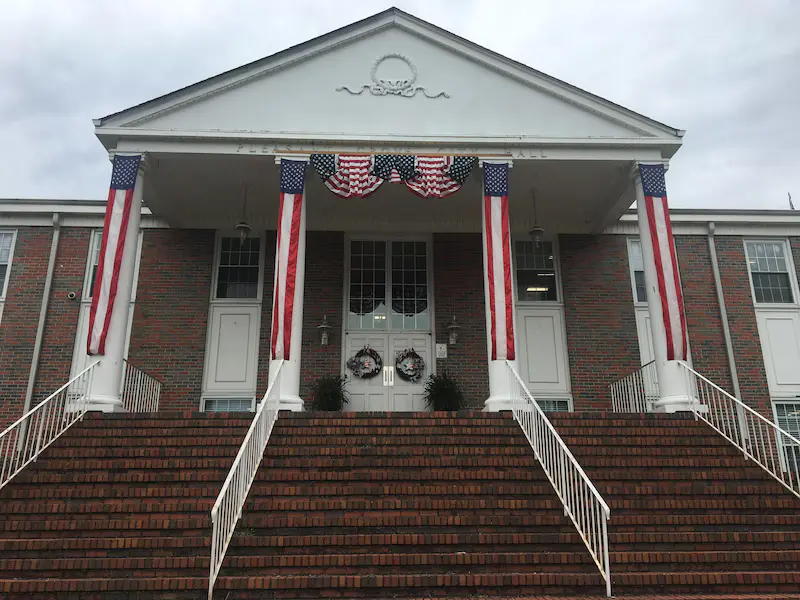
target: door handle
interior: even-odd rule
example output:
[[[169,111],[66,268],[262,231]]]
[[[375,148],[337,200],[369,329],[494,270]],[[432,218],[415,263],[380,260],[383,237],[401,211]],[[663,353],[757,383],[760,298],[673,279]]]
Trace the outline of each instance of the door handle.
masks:
[[[395,383],[394,379],[395,372],[395,368],[390,366],[391,367],[387,367],[389,371],[389,376],[390,384],[389,382],[390,387],[394,387],[394,383]]]

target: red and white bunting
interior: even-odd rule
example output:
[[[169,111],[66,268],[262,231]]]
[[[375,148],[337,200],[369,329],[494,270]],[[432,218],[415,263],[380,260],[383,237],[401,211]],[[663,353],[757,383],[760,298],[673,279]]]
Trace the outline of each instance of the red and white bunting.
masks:
[[[295,309],[299,304],[296,297],[300,291],[297,285],[298,259],[302,233],[301,228],[304,206],[304,178],[306,161],[282,160],[280,164],[280,207],[276,246],[271,339],[271,356],[273,360],[283,359],[289,360],[291,356],[291,340]]]
[[[653,252],[658,289],[666,338],[666,360],[686,360],[688,355],[687,329],[679,271],[667,199],[663,164],[639,165],[644,195],[644,202]]]
[[[104,354],[106,341],[114,308],[122,260],[126,244],[137,244],[136,238],[128,239],[128,227],[132,210],[140,210],[139,206],[133,207],[134,188],[142,155],[116,155],[113,160],[111,183],[108,196],[102,237],[98,260],[97,274],[90,307],[87,351],[89,355]]]
[[[508,164],[503,164],[484,163],[484,247],[486,266],[486,277],[490,314],[491,360],[515,360],[515,342],[513,312],[513,297],[511,263],[511,249],[508,204]]]

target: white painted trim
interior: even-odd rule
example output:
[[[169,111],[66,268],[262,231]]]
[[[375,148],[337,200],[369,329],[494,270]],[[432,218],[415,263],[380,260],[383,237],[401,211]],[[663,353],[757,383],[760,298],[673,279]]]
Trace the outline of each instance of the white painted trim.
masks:
[[[763,237],[754,238],[748,237],[744,237],[742,241],[749,283],[753,305],[756,310],[763,309],[767,309],[771,311],[784,309],[794,311],[800,307],[800,291],[798,287],[797,273],[795,267],[791,250],[791,245],[788,239],[772,237],[773,238]],[[793,299],[793,303],[758,303],[756,299],[749,259],[748,243],[768,243],[772,244],[779,243],[783,246],[785,259],[787,267]]]
[[[225,229],[215,231],[215,238],[212,278],[210,294],[210,305],[219,304],[262,304],[263,296],[265,257],[266,231],[251,232],[250,238],[256,237],[260,239],[259,264],[257,297],[253,298],[216,298],[216,294],[221,255],[221,241],[223,237],[231,237],[235,238],[239,236],[233,231]]]
[[[5,301],[8,285],[11,278],[13,262],[15,257],[14,255],[18,231],[15,229],[1,229],[0,233],[11,233],[11,244],[9,252],[9,259],[6,271],[5,280],[0,291],[0,301]],[[52,216],[49,223],[52,227]]]
[[[646,308],[648,305],[647,301],[639,301],[636,292],[635,271],[632,261],[632,255],[631,248],[634,243],[638,243],[641,251],[641,239],[637,236],[629,236],[626,241],[627,258],[633,303],[636,308]]]

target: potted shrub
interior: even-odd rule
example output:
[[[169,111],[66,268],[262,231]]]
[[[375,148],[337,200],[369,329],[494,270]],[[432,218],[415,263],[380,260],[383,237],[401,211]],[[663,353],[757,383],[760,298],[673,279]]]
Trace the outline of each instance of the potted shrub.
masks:
[[[445,370],[441,375],[432,374],[426,379],[424,390],[424,396],[427,406],[432,407],[434,411],[455,411],[459,410],[464,400],[462,391],[456,381],[449,377]]]
[[[311,387],[312,405],[312,409],[319,411],[341,411],[345,404],[349,402],[349,396],[345,386],[347,381],[346,377],[342,375],[324,375],[315,380]]]

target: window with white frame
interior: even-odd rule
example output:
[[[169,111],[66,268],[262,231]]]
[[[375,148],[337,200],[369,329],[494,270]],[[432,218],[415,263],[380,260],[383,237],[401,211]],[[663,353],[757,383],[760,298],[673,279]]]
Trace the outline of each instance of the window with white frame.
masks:
[[[558,287],[554,244],[551,240],[538,242],[521,240],[515,242],[517,300],[522,301],[558,301]]]
[[[0,301],[4,300],[10,276],[11,264],[13,256],[13,251],[16,234],[14,230],[0,230]]]
[[[780,400],[774,402],[775,420],[778,426],[796,438],[800,439],[800,400],[790,400],[784,401]],[[783,440],[785,467],[799,474],[800,476],[800,447],[789,440]]]
[[[238,237],[220,237],[219,244],[215,291],[215,299],[257,299],[259,295],[262,241],[260,237],[252,237],[242,240]]]
[[[89,254],[89,263],[86,275],[84,287],[84,299],[92,299],[97,274],[102,236],[102,230],[94,230],[91,235]]]
[[[748,268],[750,274],[755,303],[760,304],[791,304],[795,303],[792,285],[792,278],[790,274],[791,262],[784,240],[768,241],[746,241],[745,246]]]
[[[543,412],[571,412],[570,400],[567,398],[537,398],[535,400]]]
[[[238,397],[224,397],[222,398],[205,398],[204,403],[204,412],[252,412],[254,409],[254,398]]]
[[[632,287],[634,295],[634,301],[638,303],[646,303],[647,299],[642,248],[640,240],[631,238],[628,242],[629,263],[631,276]]]

